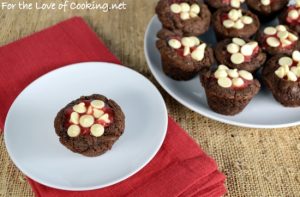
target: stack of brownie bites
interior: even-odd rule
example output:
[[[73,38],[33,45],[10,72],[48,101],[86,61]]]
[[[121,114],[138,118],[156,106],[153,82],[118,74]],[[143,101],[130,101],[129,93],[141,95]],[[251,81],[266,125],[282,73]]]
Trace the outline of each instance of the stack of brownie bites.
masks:
[[[300,0],[297,0],[295,5],[288,5],[289,0],[206,0],[205,2],[196,0],[160,0],[156,7],[157,15],[162,24],[162,29],[158,32],[156,45],[161,55],[162,67],[165,74],[175,80],[191,80],[198,75],[205,91],[209,107],[215,112],[226,115],[235,115],[242,111],[261,88],[262,83],[272,92],[275,99],[284,106],[293,107],[300,106],[300,51],[300,44],[298,36],[300,32]],[[214,30],[218,42],[213,48],[198,37],[207,32],[211,25]],[[280,24],[276,26],[270,26],[260,29],[262,23],[276,19],[278,17]],[[245,3],[248,9],[240,7]],[[260,75],[261,81],[254,78]],[[215,62],[219,64],[214,66]]]

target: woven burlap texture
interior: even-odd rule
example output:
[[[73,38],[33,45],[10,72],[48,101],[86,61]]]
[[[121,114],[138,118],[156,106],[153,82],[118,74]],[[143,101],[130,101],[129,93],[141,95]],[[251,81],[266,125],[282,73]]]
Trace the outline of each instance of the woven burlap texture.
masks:
[[[1,10],[0,31],[0,45],[3,45],[40,30],[72,16],[83,16],[97,34],[117,57],[126,65],[142,73],[157,86],[164,97],[170,114],[201,146],[208,154],[215,158],[221,171],[225,173],[227,177],[226,183],[228,190],[227,196],[247,196],[251,197],[274,196],[300,196],[300,126],[296,127],[280,129],[251,129],[232,126],[208,119],[184,107],[168,95],[155,81],[147,67],[143,51],[143,41],[145,29],[154,12],[154,8],[157,2],[156,0],[123,0],[127,5],[127,9],[123,11],[113,11],[106,13],[99,11],[84,11],[69,10],[65,12],[56,10]],[[10,159],[4,145],[3,135],[0,135],[0,153],[1,159],[0,182],[0,196],[34,196],[24,176],[14,165]],[[29,0],[25,2],[60,2],[59,0],[35,1]],[[96,2],[123,2],[120,0],[99,0]],[[75,0],[72,2],[86,2],[82,0]],[[8,1],[17,3],[20,1]]]

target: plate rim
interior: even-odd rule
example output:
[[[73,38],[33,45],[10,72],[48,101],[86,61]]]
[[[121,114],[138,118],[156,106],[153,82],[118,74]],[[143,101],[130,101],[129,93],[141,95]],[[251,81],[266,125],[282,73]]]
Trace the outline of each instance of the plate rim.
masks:
[[[41,184],[52,188],[70,191],[87,191],[91,190],[100,189],[116,184],[125,180],[137,173],[145,167],[156,155],[159,151],[166,137],[168,124],[168,113],[166,104],[160,92],[157,88],[152,82],[139,72],[121,64],[118,64],[107,62],[87,61],[89,62],[83,62],[68,64],[52,70],[40,76],[27,85],[18,95],[14,100],[8,110],[4,123],[3,131],[4,139],[4,143],[7,151],[10,158],[13,162],[16,167],[26,176],[35,181]],[[58,186],[54,184],[45,182],[39,178],[33,176],[27,173],[22,166],[16,159],[13,155],[11,150],[8,144],[7,124],[8,120],[12,117],[11,110],[15,104],[15,103],[24,92],[29,86],[33,85],[42,78],[57,71],[62,70],[68,69],[72,67],[85,65],[86,64],[105,64],[111,66],[116,66],[119,68],[127,70],[140,76],[152,86],[159,96],[159,98],[162,102],[163,108],[163,116],[165,120],[162,130],[163,132],[160,141],[157,145],[155,149],[149,157],[143,162],[144,163],[126,175],[121,177],[120,178],[110,182],[96,186],[76,187]]]
[[[194,107],[188,103],[188,102],[181,98],[168,87],[159,76],[156,72],[153,65],[152,66],[150,58],[148,54],[150,54],[148,50],[148,41],[147,41],[150,36],[149,35],[151,34],[150,29],[155,20],[158,20],[157,15],[154,15],[150,20],[147,26],[144,36],[144,52],[148,68],[149,68],[152,74],[156,80],[165,91],[172,97],[181,104],[191,110],[196,112],[197,113],[213,120],[219,121],[219,122],[228,124],[241,127],[250,128],[263,129],[284,128],[289,127],[296,126],[300,124],[300,120],[295,122],[279,124],[260,124],[242,123],[224,118],[218,117],[211,114],[207,113],[196,107]]]

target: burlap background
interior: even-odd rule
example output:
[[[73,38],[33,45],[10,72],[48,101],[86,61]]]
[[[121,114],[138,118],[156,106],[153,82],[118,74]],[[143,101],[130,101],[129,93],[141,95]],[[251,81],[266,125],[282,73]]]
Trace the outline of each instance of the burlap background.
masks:
[[[69,11],[65,12],[54,10],[49,11],[33,10],[29,11],[15,10],[11,11],[5,10],[0,10],[0,45],[6,44],[75,15],[83,16],[94,30],[100,36],[115,55],[126,65],[142,73],[157,85],[164,97],[168,107],[169,113],[202,147],[209,154],[215,158],[220,168],[227,176],[228,196],[300,196],[300,127],[281,129],[250,129],[237,127],[224,124],[211,120],[189,110],[181,105],[173,99],[156,83],[146,65],[143,50],[143,39],[146,26],[153,14],[157,0],[124,0],[128,5],[126,11],[113,11],[105,14],[99,11]],[[0,156],[1,160],[0,179],[0,196],[32,196],[33,194],[30,187],[23,176],[10,160],[4,146],[3,135],[0,135]],[[98,2],[122,2],[117,0],[98,0]],[[44,2],[62,2],[58,0],[48,0]],[[85,2],[82,0],[74,0],[74,2]],[[26,2],[41,2],[43,0],[31,1]]]

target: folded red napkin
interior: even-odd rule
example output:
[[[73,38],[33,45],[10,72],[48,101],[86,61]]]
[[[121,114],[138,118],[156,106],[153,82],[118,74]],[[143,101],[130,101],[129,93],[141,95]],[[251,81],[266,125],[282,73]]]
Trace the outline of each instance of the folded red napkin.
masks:
[[[80,192],[59,190],[45,186],[34,181],[35,180],[28,179],[36,196],[117,196],[190,196],[205,196],[210,197],[223,195],[226,191],[224,184],[225,176],[218,171],[216,163],[202,151],[196,143],[169,117],[168,129],[166,138],[161,148],[152,161],[136,174],[121,182],[111,186],[101,189]],[[0,101],[2,109],[0,112],[0,125],[3,129],[3,124],[8,110],[13,101],[20,92],[31,82],[38,77],[56,68],[73,63],[89,61],[102,61],[107,62],[120,63],[116,57],[111,53],[81,18],[75,17],[28,37],[12,43],[0,48],[0,60],[1,64],[0,73],[0,84],[1,94]]]

